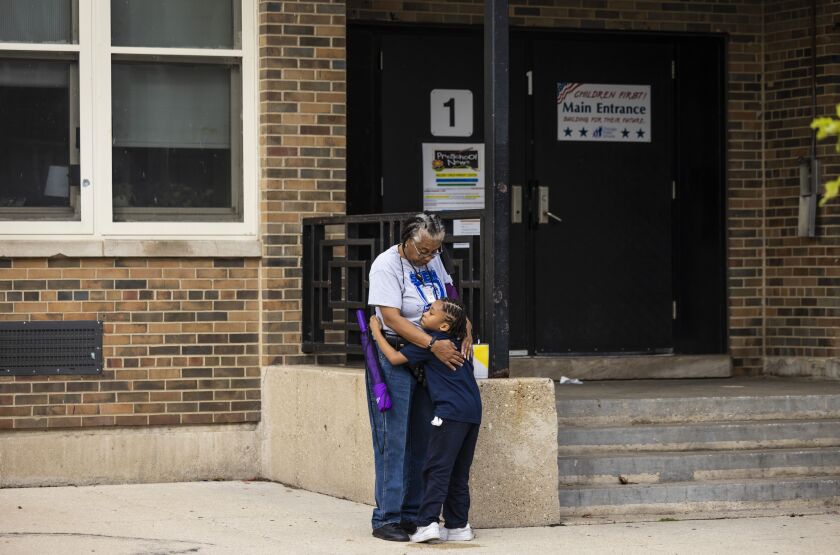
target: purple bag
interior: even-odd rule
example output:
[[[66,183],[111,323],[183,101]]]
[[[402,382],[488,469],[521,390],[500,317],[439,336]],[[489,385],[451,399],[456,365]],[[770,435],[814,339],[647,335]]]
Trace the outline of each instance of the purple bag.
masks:
[[[373,386],[373,391],[379,411],[384,412],[391,408],[391,400],[387,390],[387,386],[383,378],[375,348],[367,323],[365,311],[359,308],[356,312],[357,319],[361,332],[361,343],[364,356],[366,369],[370,376]]]

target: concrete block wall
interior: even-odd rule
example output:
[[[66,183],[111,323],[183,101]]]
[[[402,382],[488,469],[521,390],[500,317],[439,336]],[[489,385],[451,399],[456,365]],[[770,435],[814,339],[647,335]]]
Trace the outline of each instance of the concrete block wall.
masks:
[[[373,446],[362,370],[322,366],[293,365],[265,368],[262,373],[263,400],[261,422],[205,426],[175,426],[54,430],[48,434],[30,429],[0,436],[0,487],[30,487],[71,485],[171,482],[177,481],[265,479],[360,502],[373,504]],[[479,384],[483,403],[483,421],[471,474],[471,523],[477,527],[542,526],[559,522],[557,419],[553,381],[544,378],[480,380]]]
[[[374,504],[373,444],[362,370],[307,366],[265,368],[264,379],[265,402],[260,436],[262,477],[305,489],[369,504]],[[546,525],[559,523],[557,447],[557,417],[553,382],[546,378],[478,380],[484,411],[470,479],[471,499],[470,523],[479,528]]]
[[[151,483],[210,480],[249,480],[261,476],[258,423],[215,425],[80,429],[57,430],[47,433],[36,431],[20,431],[0,439],[0,488],[17,487],[47,487],[52,486]]]

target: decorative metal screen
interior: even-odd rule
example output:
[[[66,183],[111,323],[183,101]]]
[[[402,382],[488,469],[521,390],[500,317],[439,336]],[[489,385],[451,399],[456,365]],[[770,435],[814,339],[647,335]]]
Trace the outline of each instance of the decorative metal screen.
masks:
[[[359,328],[354,315],[355,309],[367,307],[368,276],[371,263],[380,253],[399,242],[403,222],[415,213],[398,213],[364,216],[343,216],[303,219],[303,352],[315,353],[360,354]],[[476,338],[485,329],[482,299],[481,235],[453,236],[453,220],[479,220],[482,231],[484,226],[483,211],[453,211],[439,213],[445,223],[447,231],[444,243],[450,263],[448,269],[472,320]]]
[[[21,322],[0,322],[0,375],[66,375],[101,374],[103,366],[102,344],[103,332],[102,321],[23,321]]]

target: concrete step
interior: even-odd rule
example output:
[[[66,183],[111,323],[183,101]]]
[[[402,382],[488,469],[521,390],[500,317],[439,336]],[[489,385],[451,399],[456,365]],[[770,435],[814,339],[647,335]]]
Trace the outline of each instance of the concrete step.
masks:
[[[840,381],[756,380],[732,379],[727,380],[642,380],[631,382],[591,382],[580,385],[556,385],[558,422],[559,426],[608,426],[663,423],[724,422],[729,421],[840,418]]]
[[[558,456],[559,482],[563,484],[590,485],[599,484],[620,484],[620,476],[631,483],[643,484],[696,481],[829,476],[840,476],[840,447],[820,449],[786,449],[723,451],[664,452],[607,456]]]
[[[770,508],[780,510],[821,507],[837,507],[840,503],[840,475],[808,478],[763,479],[699,482],[676,482],[657,484],[600,485],[592,486],[564,486],[559,489],[559,502],[561,514],[565,516],[640,514],[660,514],[717,511],[752,510]]]
[[[674,424],[592,427],[566,426],[558,428],[558,454],[563,455],[630,452],[727,449],[797,448],[840,446],[840,419],[818,420],[754,420],[731,422],[706,422],[691,424]]]
[[[732,373],[731,360],[728,355],[644,355],[622,356],[514,356],[510,358],[510,377],[548,377],[556,381],[563,376],[585,380],[673,379],[700,378],[723,378],[730,377]]]

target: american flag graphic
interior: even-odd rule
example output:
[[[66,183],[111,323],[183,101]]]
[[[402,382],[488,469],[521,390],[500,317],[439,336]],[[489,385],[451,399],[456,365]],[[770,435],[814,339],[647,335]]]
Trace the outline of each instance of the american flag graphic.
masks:
[[[556,101],[558,104],[564,100],[566,96],[582,85],[582,83],[571,83],[557,82],[557,97]]]

